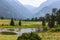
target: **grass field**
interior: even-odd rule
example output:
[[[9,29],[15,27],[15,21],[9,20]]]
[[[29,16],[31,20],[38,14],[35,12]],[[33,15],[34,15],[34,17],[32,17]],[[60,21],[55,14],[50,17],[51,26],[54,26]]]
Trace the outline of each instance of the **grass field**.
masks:
[[[5,19],[1,20],[0,18],[0,28],[32,28],[43,27],[41,26],[42,22],[40,21],[21,21],[22,25],[23,26],[18,26],[18,22],[20,22],[18,20],[14,20],[14,22],[16,26],[10,26],[10,20],[9,19]],[[2,25],[3,25],[3,26],[2,27]]]
[[[8,19],[1,20],[0,18],[0,24],[0,28],[36,28],[40,27],[41,29],[42,25],[41,26],[42,22],[40,21],[20,21],[22,22],[22,26],[18,26],[18,22],[20,22],[18,20],[14,20],[14,22],[16,26],[9,26],[10,22],[10,20]],[[40,32],[42,33],[38,33],[38,34],[42,39],[43,40],[60,40],[60,32]],[[1,35],[0,33],[0,40],[17,40],[17,39],[19,35]],[[5,26],[1,26],[3,23],[4,25]],[[45,24],[47,25],[47,23]],[[47,27],[49,26],[45,26]]]
[[[42,23],[39,21],[35,21],[37,22],[33,21],[21,21],[22,23],[22,25],[40,25]],[[0,20],[0,25],[4,24],[5,25],[9,25],[10,24],[10,20],[6,19],[2,20]],[[14,20],[15,25],[18,25],[19,20],[18,22],[18,20]]]
[[[0,40],[17,40],[18,36],[19,35],[0,35]]]
[[[38,33],[38,34],[42,39],[43,40],[60,40],[60,32],[52,32],[54,33],[50,32],[47,32],[43,33]]]
[[[42,39],[43,40],[60,40],[60,32],[52,32],[54,33],[51,32],[47,33],[49,32],[46,32],[42,33],[38,33],[38,34]],[[18,36],[19,35],[0,35],[0,40],[17,40]]]

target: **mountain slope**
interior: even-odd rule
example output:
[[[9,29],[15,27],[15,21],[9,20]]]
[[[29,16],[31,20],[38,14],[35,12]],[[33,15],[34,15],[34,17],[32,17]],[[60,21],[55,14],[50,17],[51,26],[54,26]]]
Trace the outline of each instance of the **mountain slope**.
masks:
[[[60,8],[60,1],[57,0],[56,2],[56,0],[54,1],[48,5],[46,6],[47,5],[43,5],[44,7],[41,6],[38,8],[38,11],[35,15],[36,17],[43,16],[47,13],[51,14],[52,13],[52,9],[55,8]],[[41,9],[40,7],[41,7],[43,8]]]
[[[15,0],[0,0],[0,16],[4,16],[6,18],[11,18],[12,17],[18,19],[22,19],[26,18],[31,17],[30,12],[31,11],[27,11],[29,10],[23,6],[19,1]]]

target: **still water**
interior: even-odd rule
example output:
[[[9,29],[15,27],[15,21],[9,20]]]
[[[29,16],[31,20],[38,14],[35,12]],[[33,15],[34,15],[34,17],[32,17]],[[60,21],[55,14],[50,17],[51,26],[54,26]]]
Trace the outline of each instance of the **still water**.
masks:
[[[0,28],[0,33],[3,32],[13,32],[17,34],[28,33],[40,31],[43,31],[43,28],[19,28],[21,29],[17,28]]]

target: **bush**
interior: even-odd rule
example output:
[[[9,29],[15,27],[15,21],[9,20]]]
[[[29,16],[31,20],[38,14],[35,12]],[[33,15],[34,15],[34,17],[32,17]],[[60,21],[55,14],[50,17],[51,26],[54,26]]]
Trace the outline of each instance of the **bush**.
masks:
[[[41,40],[41,39],[37,34],[33,33],[26,33],[22,34],[21,36],[19,36],[17,40]]]
[[[16,33],[12,32],[1,32],[1,34],[6,35],[16,35]]]
[[[3,26],[4,26],[4,24],[0,25]]]

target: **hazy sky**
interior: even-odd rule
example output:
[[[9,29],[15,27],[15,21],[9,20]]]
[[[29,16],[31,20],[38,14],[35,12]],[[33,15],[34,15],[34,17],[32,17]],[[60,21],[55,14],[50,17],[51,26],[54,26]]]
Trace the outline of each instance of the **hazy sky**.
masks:
[[[24,5],[31,5],[35,7],[37,7],[42,3],[46,1],[47,0],[19,0],[21,4],[22,3]]]

